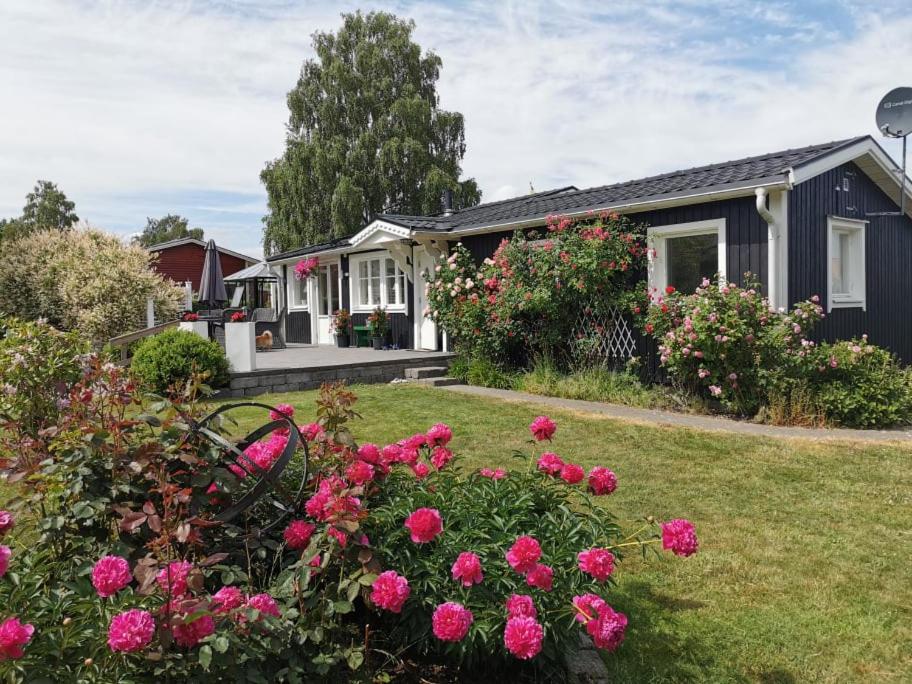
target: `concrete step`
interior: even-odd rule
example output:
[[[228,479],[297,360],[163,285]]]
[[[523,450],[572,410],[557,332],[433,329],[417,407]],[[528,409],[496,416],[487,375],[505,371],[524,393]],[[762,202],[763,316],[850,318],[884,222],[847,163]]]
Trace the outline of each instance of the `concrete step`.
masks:
[[[440,387],[458,385],[463,384],[462,381],[456,378],[446,377],[433,377],[431,378],[425,378],[413,380],[414,383],[435,387]]]
[[[406,368],[404,371],[405,378],[410,379],[417,379],[443,377],[447,375],[448,368],[445,366],[428,366],[426,367],[420,367]]]

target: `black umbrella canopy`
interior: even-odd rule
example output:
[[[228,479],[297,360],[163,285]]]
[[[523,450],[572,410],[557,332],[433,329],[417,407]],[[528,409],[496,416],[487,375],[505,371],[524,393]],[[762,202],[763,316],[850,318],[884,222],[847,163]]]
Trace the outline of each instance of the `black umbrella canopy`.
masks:
[[[210,239],[206,245],[205,256],[202,273],[199,295],[199,300],[206,303],[212,308],[217,308],[218,304],[228,300],[227,292],[225,286],[218,251],[214,240]]]

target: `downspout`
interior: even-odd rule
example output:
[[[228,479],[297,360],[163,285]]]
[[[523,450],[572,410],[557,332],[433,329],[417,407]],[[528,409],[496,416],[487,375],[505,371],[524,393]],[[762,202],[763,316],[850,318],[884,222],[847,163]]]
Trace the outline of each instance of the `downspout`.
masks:
[[[778,256],[780,250],[779,239],[779,227],[774,216],[767,207],[767,199],[768,195],[766,187],[758,187],[755,191],[756,210],[760,216],[768,225],[768,243],[767,247],[768,257],[768,295],[772,308],[777,309],[784,305],[780,301],[779,284],[780,280]]]

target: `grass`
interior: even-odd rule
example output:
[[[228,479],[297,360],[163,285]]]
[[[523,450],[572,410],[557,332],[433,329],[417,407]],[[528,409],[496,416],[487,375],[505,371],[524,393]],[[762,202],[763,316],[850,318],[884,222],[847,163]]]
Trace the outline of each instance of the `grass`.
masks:
[[[609,601],[631,619],[625,644],[605,659],[614,682],[895,682],[912,680],[912,482],[909,466],[912,449],[902,446],[764,439],[665,427],[649,427],[592,416],[550,410],[559,427],[553,450],[585,466],[608,465],[619,475],[620,488],[603,502],[620,520],[631,521],[650,513],[661,519],[683,516],[696,522],[702,552],[688,559],[663,556],[662,560],[627,558],[618,572],[619,585]],[[382,444],[421,431],[440,419],[452,425],[457,462],[467,469],[497,465],[516,467],[511,450],[526,448],[527,425],[538,412],[534,406],[500,402],[411,386],[367,386],[355,388],[362,417],[352,425],[358,439]],[[266,403],[290,402],[299,409],[298,422],[312,420],[314,392],[264,396]],[[262,424],[263,416],[246,409],[237,411],[242,429]]]

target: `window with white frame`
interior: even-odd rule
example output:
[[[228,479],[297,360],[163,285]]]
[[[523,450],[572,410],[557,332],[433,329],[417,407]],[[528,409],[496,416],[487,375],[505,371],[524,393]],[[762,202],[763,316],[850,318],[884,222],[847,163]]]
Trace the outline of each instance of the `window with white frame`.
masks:
[[[384,256],[366,256],[364,257],[351,257],[349,267],[352,283],[353,310],[371,310],[377,306],[381,306],[390,310],[405,310],[406,278],[404,273],[392,258]]]
[[[648,227],[647,232],[647,241],[649,248],[649,285],[661,293],[669,286],[686,293],[692,293],[705,277],[711,279],[718,273],[724,279],[726,275],[726,222],[724,218],[662,226]]]
[[[865,269],[865,221],[835,217],[828,217],[828,299],[830,308],[847,308],[852,307],[865,308],[866,300]]]
[[[308,292],[308,279],[298,279],[292,276],[288,282],[288,300],[290,309],[305,310],[309,309]]]

